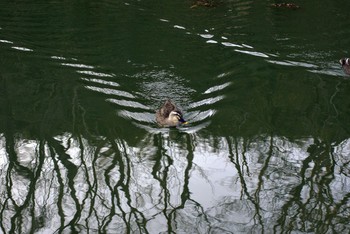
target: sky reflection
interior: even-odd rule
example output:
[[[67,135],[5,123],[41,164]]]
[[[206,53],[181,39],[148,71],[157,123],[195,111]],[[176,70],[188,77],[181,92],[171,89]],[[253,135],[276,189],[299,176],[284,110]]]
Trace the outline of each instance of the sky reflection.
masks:
[[[331,160],[327,163],[314,161],[311,149],[320,143],[310,138],[294,143],[285,138],[269,136],[258,136],[252,139],[225,137],[207,139],[195,134],[182,134],[174,139],[167,133],[149,134],[136,146],[131,146],[123,140],[117,139],[98,138],[99,146],[90,145],[87,139],[73,137],[70,133],[42,141],[29,140],[18,138],[15,141],[16,148],[14,156],[8,149],[1,151],[1,202],[2,210],[6,207],[6,212],[1,213],[3,229],[13,229],[14,225],[26,232],[34,227],[27,224],[41,217],[42,227],[35,226],[38,233],[61,231],[68,229],[84,230],[88,226],[90,230],[124,230],[128,225],[135,231],[147,230],[152,233],[172,231],[179,232],[197,231],[207,233],[211,230],[233,232],[280,230],[291,227],[295,230],[300,230],[296,222],[302,222],[306,225],[312,225],[312,220],[296,218],[295,222],[285,220],[290,208],[297,206],[304,209],[304,214],[313,213],[315,209],[333,220],[330,226],[337,222],[336,231],[345,228],[349,225],[340,221],[345,212],[350,191],[347,187],[349,180],[349,140],[330,147],[326,153]],[[2,134],[0,144],[4,146],[9,144],[7,137]],[[25,219],[18,219],[19,215],[27,214]],[[330,193],[318,193],[326,188]],[[334,214],[335,208],[339,214]]]

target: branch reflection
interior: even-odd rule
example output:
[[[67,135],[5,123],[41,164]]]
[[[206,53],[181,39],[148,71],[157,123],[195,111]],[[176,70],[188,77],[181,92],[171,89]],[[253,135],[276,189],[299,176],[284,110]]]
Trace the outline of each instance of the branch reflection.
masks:
[[[1,134],[1,145],[7,149],[1,151],[1,227],[3,231],[20,232],[80,232],[89,230],[99,232],[133,232],[156,233],[168,232],[205,233],[216,231],[232,233],[259,232],[273,229],[276,232],[306,231],[314,230],[318,232],[341,231],[347,228],[347,207],[349,203],[350,192],[347,186],[349,179],[349,160],[343,156],[348,153],[350,142],[347,140],[336,145],[314,139],[306,139],[302,142],[292,142],[287,139],[274,136],[260,136],[253,139],[247,139],[230,137],[206,139],[199,135],[171,131],[166,133],[148,134],[138,146],[131,146],[126,142],[111,135],[94,139],[94,145],[82,136],[73,136],[68,133],[58,136],[41,140],[28,140],[6,134]]]

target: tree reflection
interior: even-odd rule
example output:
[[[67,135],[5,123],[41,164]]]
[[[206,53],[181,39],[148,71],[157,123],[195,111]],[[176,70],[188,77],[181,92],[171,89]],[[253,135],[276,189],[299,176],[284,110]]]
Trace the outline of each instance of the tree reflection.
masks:
[[[336,232],[340,232],[344,231],[343,221],[341,217],[344,213],[338,211],[339,204],[334,196],[334,191],[342,188],[334,188],[334,183],[338,175],[336,167],[336,160],[334,156],[334,147],[332,144],[315,139],[313,144],[308,147],[309,156],[303,162],[303,166],[300,172],[301,182],[293,187],[290,193],[291,197],[286,202],[282,208],[281,216],[274,228],[275,231],[282,232],[290,232],[297,228],[304,232],[314,231],[318,233]],[[341,207],[348,201],[349,193],[343,193],[343,199],[341,199]]]
[[[107,232],[141,233],[182,232],[200,233],[223,232],[232,233],[273,231],[280,233],[296,231],[307,232],[341,232],[348,228],[348,211],[350,192],[346,185],[349,181],[348,172],[348,159],[344,158],[344,153],[348,151],[350,143],[346,141],[337,145],[316,139],[308,139],[303,144],[290,142],[286,139],[270,136],[249,139],[229,137],[215,139],[220,147],[212,148],[214,141],[198,141],[199,135],[182,133],[175,136],[162,133],[148,135],[139,147],[132,147],[126,142],[111,135],[104,138],[96,138],[93,145],[81,136],[74,137],[69,134],[38,140],[27,140],[20,137],[7,134],[1,135],[1,144],[7,146],[0,156],[8,158],[8,163],[2,163],[1,224],[2,231],[18,233],[51,231],[59,233],[88,231]],[[221,177],[213,167],[215,163],[230,165]],[[211,183],[212,192],[203,188]],[[214,164],[209,163],[211,157],[214,157]],[[154,152],[153,157],[148,152]]]
[[[251,128],[238,134],[231,133],[233,128],[222,129],[218,134],[214,131],[181,131],[177,129],[169,129],[162,131],[145,131],[139,129],[131,134],[126,133],[133,125],[122,126],[128,121],[122,118],[115,119],[115,111],[112,119],[86,119],[87,107],[77,94],[77,88],[73,89],[72,95],[67,97],[73,105],[68,105],[66,111],[60,111],[53,107],[57,101],[48,100],[41,104],[45,118],[31,122],[23,129],[13,115],[26,105],[12,105],[6,79],[2,79],[2,105],[6,110],[1,117],[4,121],[1,126],[0,145],[0,192],[0,225],[3,233],[78,233],[83,232],[124,233],[256,233],[273,231],[277,233],[304,232],[342,232],[349,229],[349,169],[350,140],[343,134],[339,137],[329,128],[332,118],[314,123],[323,123],[322,132],[303,137],[303,130],[297,130],[294,139],[285,137],[283,133],[271,131],[276,128],[271,116],[257,115],[267,119],[259,121],[266,127],[262,134],[255,129],[256,120],[250,120],[252,115],[242,111],[226,123],[230,124],[237,119],[235,126]],[[217,112],[214,108],[203,109],[206,102],[198,101],[191,108],[190,113],[195,124],[208,127],[206,119]],[[56,132],[58,128],[48,128],[49,124],[61,113],[72,113],[72,122],[65,123],[65,132]],[[149,115],[124,106],[133,120],[144,126],[151,128],[151,120],[141,121]],[[272,114],[275,110],[271,103],[272,95],[259,103],[254,103],[252,109],[262,113],[267,109]],[[215,103],[223,99],[215,99],[215,91],[209,91],[205,100]],[[54,91],[63,96],[65,89],[49,87],[48,93]],[[114,91],[109,87],[105,92]],[[126,106],[130,102],[121,102]],[[144,108],[140,104],[137,110]]]

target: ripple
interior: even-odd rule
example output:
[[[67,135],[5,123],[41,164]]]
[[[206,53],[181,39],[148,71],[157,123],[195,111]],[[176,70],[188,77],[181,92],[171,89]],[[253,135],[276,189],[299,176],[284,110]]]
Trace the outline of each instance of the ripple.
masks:
[[[225,72],[220,74],[216,77],[220,78],[223,78],[224,77],[232,74],[232,72]]]
[[[245,47],[248,48],[253,49],[255,47],[245,44],[241,44]]]
[[[287,60],[285,61],[293,65],[298,66],[309,68],[316,68],[319,66],[309,63],[295,61],[291,61]]]
[[[219,96],[212,98],[205,99],[191,104],[189,106],[190,108],[194,108],[205,105],[209,105],[217,102],[225,98],[224,97],[222,94],[221,96]]]
[[[310,68],[317,68],[318,66],[313,64],[302,62],[291,61],[287,60],[283,61],[271,60],[266,60],[267,62],[279,65],[288,66],[294,66]]]
[[[147,125],[145,125],[138,123],[132,123],[136,126],[147,131],[148,132],[152,134],[162,133],[169,132],[169,129],[165,128],[158,128]]]
[[[12,48],[11,46],[11,48],[22,51],[28,52],[32,52],[34,50],[24,47],[13,46]]]
[[[164,100],[170,98],[176,101],[181,101],[182,103],[186,103],[190,102],[190,95],[196,91],[187,85],[187,80],[183,77],[173,73],[172,71],[165,69],[162,70],[157,70],[145,71],[135,74],[130,77],[133,79],[137,79],[140,87],[141,92],[149,99],[155,101],[158,105],[160,100]]]
[[[66,60],[66,58],[65,57],[57,56],[51,56],[52,59],[62,60]]]
[[[155,123],[155,115],[154,113],[144,112],[133,112],[125,110],[120,110],[119,112],[118,110],[118,115],[122,117],[135,120],[139,122],[151,123]]]
[[[117,83],[113,81],[108,81],[100,79],[92,78],[81,78],[81,80],[82,80],[94,83],[106,85],[115,87],[119,87],[120,85]]]
[[[260,57],[268,58],[269,56],[265,54],[260,52],[252,51],[241,50],[235,49],[236,52],[238,52],[251,55],[255,56]]]
[[[334,76],[345,76],[347,75],[340,70],[334,70],[336,71],[330,70],[308,70],[308,71],[313,73],[322,74]]]
[[[94,76],[103,77],[113,77],[113,75],[105,73],[91,71],[89,70],[77,70],[78,73],[83,74]]]
[[[211,121],[205,121],[207,122],[203,122],[203,123],[191,126],[191,123],[188,123],[190,124],[183,127],[179,128],[179,131],[187,133],[195,133],[207,127],[211,124]]]
[[[243,46],[236,44],[228,42],[222,42],[221,44],[228,47],[236,47],[243,48]]]
[[[283,61],[271,60],[265,60],[268,62],[274,64],[286,66],[295,66],[295,65],[288,62]]]
[[[101,93],[105,94],[112,95],[120,96],[130,98],[135,98],[134,95],[131,94],[125,91],[118,90],[109,88],[103,88],[92,86],[83,86],[87,89]]]
[[[174,28],[185,30],[186,28],[182,26],[178,25],[174,25]]]
[[[202,123],[194,125],[191,125],[191,121],[188,125],[182,125],[177,127],[177,131],[187,133],[195,133],[205,128],[210,125],[211,121],[207,121]],[[134,125],[140,128],[145,130],[150,133],[154,134],[161,133],[165,134],[164,133],[168,134],[171,130],[172,132],[171,128],[156,127],[156,125],[146,125],[139,123],[135,122]]]
[[[215,44],[219,43],[215,40],[207,40],[206,43]]]
[[[81,64],[65,63],[61,63],[61,65],[70,67],[81,68],[89,69],[93,69],[94,67],[89,65]]]
[[[210,109],[209,110],[203,111],[197,111],[189,112],[187,113],[188,117],[188,121],[191,123],[199,122],[204,120],[216,114],[216,110]]]
[[[213,36],[215,35],[210,34],[197,34],[203,38],[208,39],[215,37]]]
[[[1,43],[13,44],[13,42],[12,41],[4,40],[0,40]]]
[[[210,88],[205,91],[204,94],[207,94],[215,92],[223,89],[227,87],[232,84],[232,82],[228,82],[221,85],[218,85]]]
[[[116,104],[120,106],[136,108],[144,109],[149,110],[150,108],[142,104],[135,101],[122,100],[116,99],[107,99],[106,101]]]

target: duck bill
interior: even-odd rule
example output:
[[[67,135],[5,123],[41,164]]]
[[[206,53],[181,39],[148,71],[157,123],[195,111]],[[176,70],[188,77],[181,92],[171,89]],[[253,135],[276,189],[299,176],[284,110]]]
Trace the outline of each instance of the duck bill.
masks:
[[[181,124],[187,124],[189,123],[182,118],[179,119],[179,120]]]

